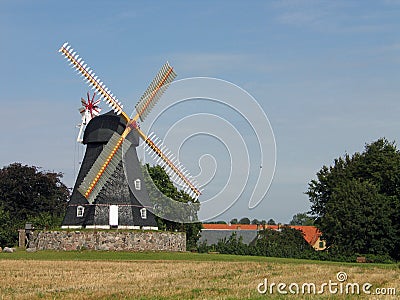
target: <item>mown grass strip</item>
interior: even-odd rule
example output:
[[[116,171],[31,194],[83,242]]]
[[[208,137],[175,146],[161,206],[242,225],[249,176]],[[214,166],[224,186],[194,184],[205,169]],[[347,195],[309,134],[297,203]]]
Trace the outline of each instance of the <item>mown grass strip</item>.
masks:
[[[208,261],[231,262],[266,262],[286,264],[318,264],[356,266],[369,268],[370,266],[388,269],[400,269],[400,264],[369,264],[349,263],[325,261],[308,260],[302,259],[280,258],[273,257],[247,256],[220,254],[205,254],[186,252],[176,253],[178,252],[127,252],[105,251],[91,251],[87,250],[83,251],[38,251],[33,253],[29,253],[21,249],[13,253],[0,253],[0,259],[27,260],[61,260],[65,261],[72,260],[97,260],[101,261],[105,260],[120,261],[141,261],[145,260],[168,261],[174,260],[179,261]]]

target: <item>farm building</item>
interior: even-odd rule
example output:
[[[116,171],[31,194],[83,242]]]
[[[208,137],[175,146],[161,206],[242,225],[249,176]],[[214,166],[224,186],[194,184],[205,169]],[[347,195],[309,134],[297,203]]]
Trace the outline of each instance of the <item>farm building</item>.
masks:
[[[244,243],[249,244],[256,238],[259,231],[264,229],[280,230],[281,225],[258,225],[236,224],[232,225],[224,224],[203,224],[203,228],[201,232],[201,236],[199,240],[199,244],[204,242],[208,245],[216,244],[219,240],[230,237],[234,232],[238,238],[241,237]],[[322,233],[314,226],[295,226],[287,225],[291,228],[296,229],[302,231],[304,235],[304,239],[316,250],[324,250],[326,247],[325,242],[320,239]]]

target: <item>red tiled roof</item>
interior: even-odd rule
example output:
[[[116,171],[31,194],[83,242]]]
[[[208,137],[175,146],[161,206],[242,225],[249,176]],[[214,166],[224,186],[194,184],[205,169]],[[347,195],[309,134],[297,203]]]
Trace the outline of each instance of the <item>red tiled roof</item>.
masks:
[[[290,228],[296,229],[302,231],[304,234],[304,238],[309,244],[313,246],[321,235],[322,234],[318,229],[317,227],[313,226],[290,225],[289,225]],[[279,227],[278,225],[267,225],[267,228],[276,230],[280,228]]]
[[[300,230],[304,233],[304,237],[307,242],[311,245],[313,246],[317,241],[319,237],[320,237],[322,233],[314,226],[291,226],[292,228]]]

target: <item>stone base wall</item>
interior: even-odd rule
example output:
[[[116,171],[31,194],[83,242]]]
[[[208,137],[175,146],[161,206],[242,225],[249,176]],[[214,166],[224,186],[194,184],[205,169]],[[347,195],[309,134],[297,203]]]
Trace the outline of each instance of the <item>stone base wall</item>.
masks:
[[[30,238],[28,248],[39,250],[59,250],[63,251],[84,250],[122,251],[168,251],[177,252],[186,251],[186,234],[182,232],[144,231],[95,231],[97,230],[89,231],[45,231],[35,232]]]

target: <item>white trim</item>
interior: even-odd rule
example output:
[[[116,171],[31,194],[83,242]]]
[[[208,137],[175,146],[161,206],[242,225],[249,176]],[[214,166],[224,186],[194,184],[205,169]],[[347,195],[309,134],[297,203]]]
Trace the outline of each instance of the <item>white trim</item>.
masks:
[[[61,225],[61,229],[81,229],[82,227],[83,226],[75,225],[66,225],[68,226],[63,225],[62,227]]]
[[[110,225],[87,225],[86,228],[89,229],[110,229]]]
[[[121,225],[117,227],[119,228],[117,229],[127,229],[140,230],[140,226],[131,226]]]
[[[158,230],[158,227],[146,226],[144,226],[140,229],[145,230]]]
[[[118,226],[118,229],[124,229],[141,230],[139,229],[146,230],[158,230],[158,227],[148,226],[142,226],[144,227],[136,226],[127,226],[122,225]],[[89,229],[110,229],[110,226],[108,225],[88,225],[84,228]],[[81,226],[71,225],[65,226],[65,225],[60,227],[63,229],[80,229],[83,227]]]

